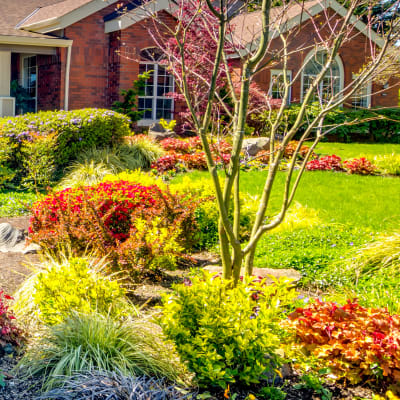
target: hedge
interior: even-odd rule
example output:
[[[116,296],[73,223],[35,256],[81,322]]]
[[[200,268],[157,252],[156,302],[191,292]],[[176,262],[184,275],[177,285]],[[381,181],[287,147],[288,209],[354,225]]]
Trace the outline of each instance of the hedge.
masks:
[[[55,160],[58,167],[64,167],[79,154],[82,150],[95,146],[108,146],[120,141],[122,137],[130,133],[129,118],[124,115],[105,109],[93,109],[90,108],[72,111],[43,111],[36,113],[30,113],[14,117],[0,118],[0,133],[19,143],[32,132],[42,134],[57,132],[57,141],[55,153]]]
[[[400,108],[374,109],[362,109],[358,110],[342,108],[337,108],[327,114],[324,123],[326,125],[337,125],[337,128],[330,132],[327,136],[328,140],[338,140],[346,142],[359,141],[370,142],[393,143],[400,143]],[[285,122],[281,127],[278,133],[282,135],[292,126],[298,113],[300,106],[299,104],[293,104],[285,110],[284,115]],[[264,135],[268,134],[270,124],[268,123],[269,111],[252,116],[251,121],[257,129],[259,134]],[[314,115],[318,112],[318,107],[311,105],[307,110],[305,121],[309,118],[312,119]],[[352,125],[345,125],[347,122],[365,120],[370,119],[370,121],[359,123]],[[297,132],[297,139],[304,131],[306,124]],[[276,115],[276,111],[272,111],[272,121]]]

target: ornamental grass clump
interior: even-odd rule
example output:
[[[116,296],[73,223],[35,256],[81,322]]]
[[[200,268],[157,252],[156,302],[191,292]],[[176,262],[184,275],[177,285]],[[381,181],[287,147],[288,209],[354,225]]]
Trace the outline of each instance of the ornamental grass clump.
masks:
[[[120,372],[127,375],[142,376],[149,376],[168,379],[170,381],[186,381],[187,377],[186,369],[180,362],[172,346],[165,342],[160,331],[155,325],[140,319],[134,320],[116,321],[108,316],[95,313],[88,315],[74,314],[62,323],[52,327],[30,346],[18,366],[23,377],[39,376],[43,383],[43,388],[47,390],[62,385],[72,374],[89,372],[96,368],[109,372]]]
[[[77,400],[75,399],[86,400],[100,399],[121,400],[189,400],[193,399],[194,394],[180,388],[175,385],[170,384],[163,379],[150,378],[145,376],[140,377],[130,376],[117,371],[113,372],[109,372],[97,370],[76,374],[66,379],[62,388],[57,388],[49,391],[38,399]]]
[[[371,161],[377,166],[377,171],[383,174],[388,175],[400,175],[400,154],[392,153],[391,154],[379,155],[374,157]]]
[[[232,281],[225,281],[219,276],[203,273],[198,276],[186,280],[184,284],[178,284],[173,287],[174,293],[163,296],[162,314],[159,321],[167,338],[173,341],[182,360],[187,363],[189,370],[195,373],[198,384],[203,387],[219,387],[226,389],[228,384],[252,385],[277,374],[281,361],[277,351],[285,333],[279,326],[279,321],[292,306],[296,293],[291,287],[290,281],[282,279],[268,286],[264,280],[250,279],[233,287]]]

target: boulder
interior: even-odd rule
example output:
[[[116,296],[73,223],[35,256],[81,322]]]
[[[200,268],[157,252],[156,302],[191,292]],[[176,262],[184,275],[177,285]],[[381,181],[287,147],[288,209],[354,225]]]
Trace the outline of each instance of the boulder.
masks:
[[[149,137],[157,141],[160,141],[167,138],[174,138],[178,136],[173,131],[167,130],[161,125],[158,123],[153,123],[149,128],[149,134],[148,132]]]
[[[245,139],[243,140],[242,151],[247,155],[251,157],[256,156],[259,151],[264,150],[268,150],[269,148],[270,138],[264,137],[259,137],[255,138],[251,138]]]
[[[8,223],[0,223],[0,251],[4,253],[11,252],[15,252],[24,254],[31,253],[36,253],[40,248],[37,244],[32,244],[26,245],[26,236],[24,231],[17,228]]]
[[[278,279],[284,277],[291,279],[295,285],[300,280],[302,276],[299,272],[293,269],[282,269],[260,268],[253,268],[253,275],[259,277],[266,278],[268,283],[273,283],[273,278]],[[212,273],[216,273],[217,274],[222,273],[222,267],[213,265],[207,265],[204,269]],[[241,275],[244,275],[244,271],[242,269]]]

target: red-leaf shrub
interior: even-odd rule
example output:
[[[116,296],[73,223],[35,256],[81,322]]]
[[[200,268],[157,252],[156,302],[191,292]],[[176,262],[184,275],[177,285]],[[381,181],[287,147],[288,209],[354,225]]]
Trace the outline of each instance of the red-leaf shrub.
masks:
[[[344,166],[347,172],[351,174],[370,175],[371,175],[375,173],[377,169],[377,167],[370,162],[370,161],[363,157],[361,158],[355,158],[351,160],[344,161]]]
[[[297,141],[290,141],[286,147],[284,151],[284,158],[292,158],[297,147],[299,142]],[[307,154],[310,148],[310,147],[306,145],[301,145],[299,153],[299,157],[304,158]],[[312,159],[314,156],[314,152],[311,156]]]
[[[183,155],[178,159],[189,169],[206,170],[207,168],[207,164],[206,157],[204,152],[196,152],[198,153],[188,154]]]
[[[199,136],[195,136],[188,139],[187,141],[189,145],[191,152],[193,152],[197,150],[201,150],[202,149],[202,145],[201,140]]]
[[[179,162],[180,160],[179,154],[173,152],[169,152],[168,154],[159,158],[156,162],[152,163],[151,167],[152,169],[156,169],[158,173],[163,173],[170,170],[174,169]]]
[[[5,344],[20,345],[22,337],[22,332],[14,323],[15,318],[13,314],[9,309],[8,301],[13,300],[12,296],[5,294],[3,290],[0,290],[0,347],[4,346]]]
[[[268,164],[270,159],[270,155],[269,151],[264,150],[260,150],[256,155],[256,159],[262,163],[267,164]]]
[[[308,162],[306,166],[306,169],[310,171],[319,170],[344,171],[343,170],[342,164],[341,162],[341,158],[335,155],[331,155],[329,156],[325,156],[318,159],[315,159]]]
[[[376,379],[380,377],[395,381],[400,381],[400,315],[390,315],[387,310],[365,308],[354,302],[349,301],[343,307],[334,303],[318,301],[307,308],[299,308],[289,316],[289,321],[284,322],[284,326],[294,330],[297,341],[302,348],[316,357],[320,361],[329,366],[338,379],[342,378],[354,383],[368,379]]]
[[[110,258],[115,268],[127,270],[131,277],[137,277],[137,268],[145,269],[148,265],[147,260],[148,243],[152,238],[137,235],[138,229],[144,231],[154,229],[170,233],[164,235],[166,241],[173,237],[176,242],[177,252],[173,248],[174,243],[169,242],[168,246],[162,246],[162,249],[168,249],[170,255],[177,257],[178,253],[183,256],[182,250],[191,248],[195,242],[196,225],[195,218],[195,210],[199,202],[187,196],[173,195],[166,191],[162,191],[156,186],[144,186],[125,181],[115,181],[82,188],[68,189],[52,194],[34,204],[30,228],[29,228],[31,240],[45,248],[55,252],[60,245],[68,245],[78,254],[88,250],[93,250]],[[120,247],[124,242],[129,242],[128,247],[141,248],[141,252],[135,255],[134,259],[128,258],[134,253],[127,251],[121,254]],[[132,237],[141,238],[139,244]],[[156,255],[161,257],[160,249]],[[152,223],[157,220],[157,227]]]
[[[171,151],[176,153],[185,154],[190,153],[191,151],[189,143],[184,141],[180,139],[171,138],[167,138],[161,141],[160,142],[161,147],[162,146],[165,151]]]

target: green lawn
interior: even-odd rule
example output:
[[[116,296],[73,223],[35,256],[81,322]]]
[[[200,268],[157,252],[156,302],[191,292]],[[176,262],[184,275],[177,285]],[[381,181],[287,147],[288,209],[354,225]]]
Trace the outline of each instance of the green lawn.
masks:
[[[380,231],[394,230],[400,228],[400,178],[348,175],[344,173],[321,171],[306,171],[299,186],[295,199],[303,205],[316,209],[325,223],[333,223],[348,224],[356,227]],[[260,195],[266,177],[267,171],[253,171],[241,173],[241,191],[254,195]],[[279,172],[271,199],[271,213],[276,212],[281,202],[282,190],[285,176],[285,172]],[[196,172],[189,174],[194,179],[208,176],[207,172]]]
[[[355,143],[328,143],[324,142],[319,144],[316,149],[316,153],[323,155],[329,155],[334,154],[339,156],[343,159],[355,158],[362,156],[372,157],[378,155],[396,153],[400,154],[400,144],[369,144],[361,143],[363,144]]]

